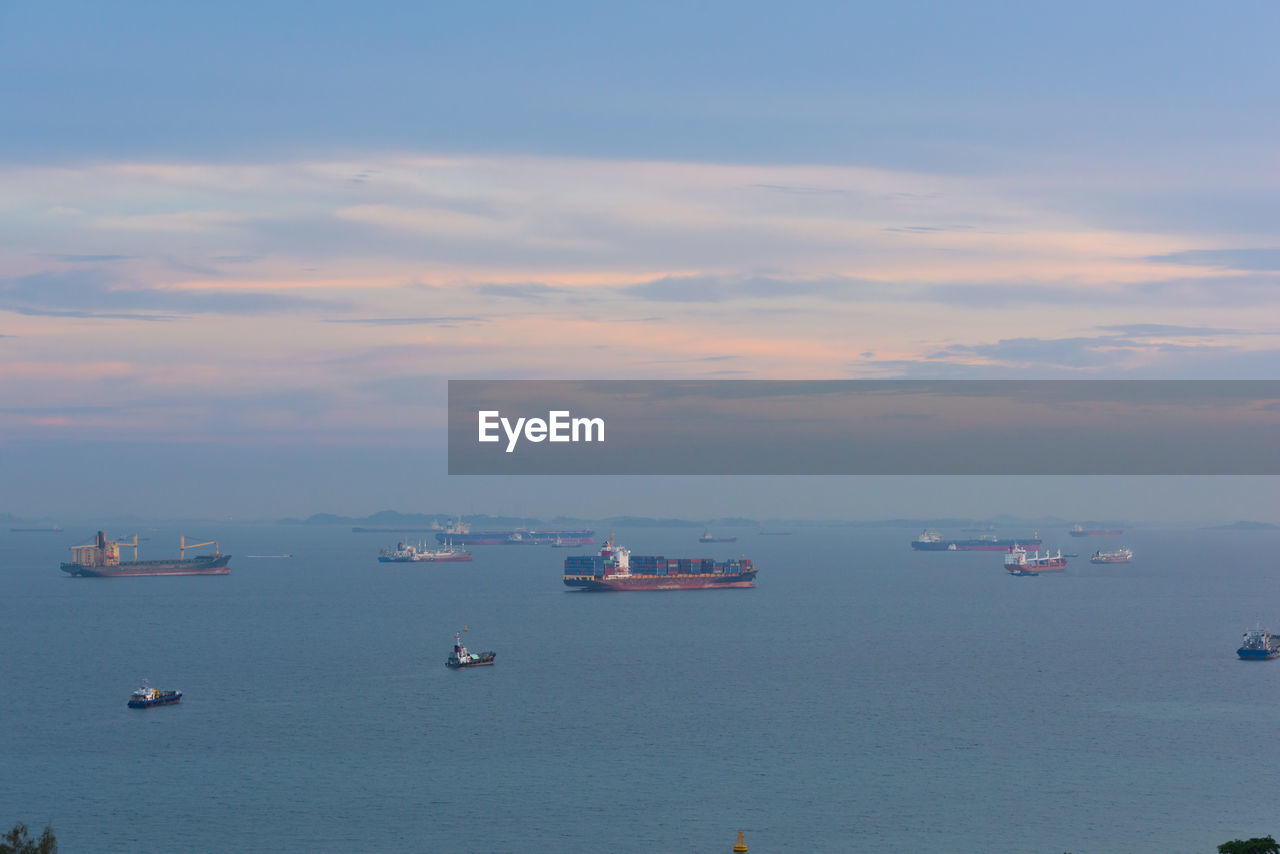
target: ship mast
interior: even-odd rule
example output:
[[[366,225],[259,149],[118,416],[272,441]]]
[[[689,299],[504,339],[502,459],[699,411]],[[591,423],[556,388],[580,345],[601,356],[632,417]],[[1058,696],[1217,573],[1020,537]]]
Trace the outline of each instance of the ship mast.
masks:
[[[180,535],[180,559],[185,560],[185,550],[192,549],[212,545],[214,548],[214,555],[221,555],[217,540],[200,543],[186,544],[184,535]]]

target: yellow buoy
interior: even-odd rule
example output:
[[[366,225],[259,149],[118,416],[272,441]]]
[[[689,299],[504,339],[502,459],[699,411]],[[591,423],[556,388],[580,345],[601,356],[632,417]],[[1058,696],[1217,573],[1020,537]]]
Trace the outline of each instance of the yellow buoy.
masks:
[[[747,852],[748,848],[744,840],[744,836],[743,831],[739,831],[738,834],[737,840],[733,847],[733,852]]]

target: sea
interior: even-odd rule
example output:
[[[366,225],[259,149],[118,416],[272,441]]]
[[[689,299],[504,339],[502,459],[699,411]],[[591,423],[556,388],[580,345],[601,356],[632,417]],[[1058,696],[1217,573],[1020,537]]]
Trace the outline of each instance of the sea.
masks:
[[[50,533],[0,533],[0,824],[52,825],[63,854],[152,851],[397,852],[729,852],[741,829],[753,854],[904,850],[986,854],[1205,854],[1226,840],[1280,833],[1273,783],[1280,759],[1280,661],[1244,662],[1234,655],[1244,631],[1258,621],[1279,631],[1278,532],[1137,528],[1120,538],[1070,539],[1063,529],[1041,533],[1047,545],[1080,554],[1064,572],[1040,577],[1010,577],[998,552],[912,552],[916,528],[797,526],[789,537],[725,528],[735,543],[700,544],[693,528],[622,528],[614,534],[637,555],[751,557],[760,571],[755,589],[610,593],[568,591],[560,579],[567,550],[538,546],[477,546],[471,563],[379,564],[375,554],[399,537],[320,526],[200,522],[141,525],[143,558],[175,557],[178,537],[214,539],[233,557],[227,577],[67,578],[57,565],[94,533],[88,525]],[[463,627],[467,646],[497,652],[496,666],[454,672],[443,665]],[[125,701],[141,681],[185,692],[179,706],[132,710]],[[1136,552],[1129,565],[1091,566],[1089,552],[1123,544]]]

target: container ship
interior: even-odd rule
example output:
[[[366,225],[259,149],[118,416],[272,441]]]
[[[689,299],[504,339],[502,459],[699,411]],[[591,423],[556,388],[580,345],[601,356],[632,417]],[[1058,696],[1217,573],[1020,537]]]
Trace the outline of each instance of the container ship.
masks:
[[[61,563],[61,569],[72,576],[91,577],[114,577],[180,575],[225,575],[229,573],[228,564],[231,556],[220,553],[217,541],[187,544],[184,536],[180,536],[180,558],[176,560],[138,560],[138,535],[134,534],[131,541],[123,542],[107,540],[103,531],[98,531],[94,543],[71,547],[73,561]],[[185,551],[213,545],[214,553],[199,555],[190,559],[185,558]],[[133,548],[134,561],[122,562],[120,557],[121,546]]]
[[[1020,576],[1031,576],[1046,572],[1060,571],[1065,569],[1068,562],[1059,549],[1056,555],[1052,555],[1046,550],[1042,555],[1038,550],[1030,554],[1024,549],[1020,547],[1011,547],[1004,559],[1004,567],[1010,574]]]
[[[597,556],[569,556],[564,563],[564,584],[570,588],[598,591],[712,589],[753,587],[757,571],[750,560],[745,558],[717,561],[710,559],[671,559],[661,556],[632,556],[629,549],[615,545],[612,534]]]
[[[466,522],[450,522],[446,529],[435,534],[437,541],[441,543],[452,541],[465,546],[476,545],[552,545],[558,543],[562,546],[594,545],[594,530],[560,531],[535,531],[524,529],[497,531],[472,531]]]
[[[1096,551],[1090,558],[1091,564],[1124,564],[1129,563],[1133,556],[1133,551],[1125,547],[1120,549],[1105,552],[1100,550]]]
[[[944,538],[935,530],[926,530],[910,544],[913,550],[936,551],[976,550],[981,551],[1004,551],[1017,546],[1029,546],[1038,547],[1042,542],[1037,533],[1025,538],[998,538],[993,534],[984,535],[977,538]]]
[[[1075,537],[1106,536],[1119,536],[1123,534],[1123,529],[1086,529],[1081,524],[1076,524],[1071,527],[1068,532],[1070,536]]]

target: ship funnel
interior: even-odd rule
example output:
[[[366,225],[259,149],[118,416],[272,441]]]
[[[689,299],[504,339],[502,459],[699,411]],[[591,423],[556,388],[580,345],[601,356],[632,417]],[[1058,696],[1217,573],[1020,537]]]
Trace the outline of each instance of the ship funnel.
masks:
[[[101,530],[97,531],[96,544],[99,549],[105,549],[105,532]]]

